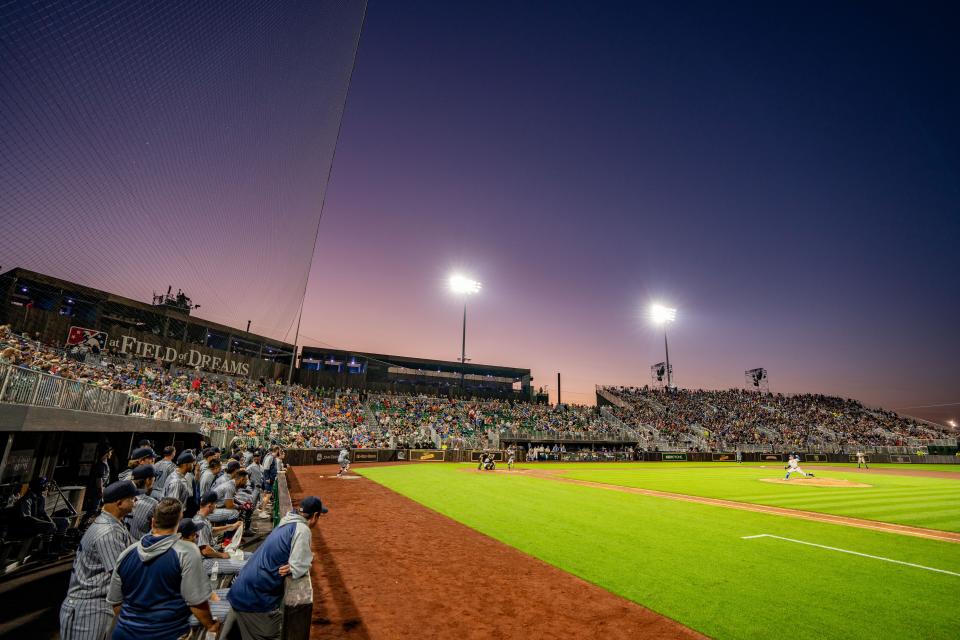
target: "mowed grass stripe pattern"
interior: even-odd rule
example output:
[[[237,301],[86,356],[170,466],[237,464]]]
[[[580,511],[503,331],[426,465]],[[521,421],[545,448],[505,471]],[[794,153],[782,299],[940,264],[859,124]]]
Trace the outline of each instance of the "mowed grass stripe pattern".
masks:
[[[539,468],[556,470],[571,478],[629,487],[634,487],[810,511],[955,532],[960,532],[960,480],[883,474],[860,474],[832,471],[813,472],[819,477],[848,480],[873,485],[866,488],[827,487],[808,486],[798,482],[794,485],[763,483],[762,478],[783,478],[782,467],[761,468],[756,466],[678,467],[661,468],[625,465],[620,468],[564,465],[560,466],[537,465]]]
[[[359,469],[362,474],[468,526],[716,638],[781,638],[786,634],[820,638],[955,638],[960,630],[960,611],[956,605],[960,578],[768,538],[745,540],[741,537],[766,533],[947,570],[960,573],[960,545],[795,519],[568,484],[516,474],[483,474],[458,466],[425,464]]]

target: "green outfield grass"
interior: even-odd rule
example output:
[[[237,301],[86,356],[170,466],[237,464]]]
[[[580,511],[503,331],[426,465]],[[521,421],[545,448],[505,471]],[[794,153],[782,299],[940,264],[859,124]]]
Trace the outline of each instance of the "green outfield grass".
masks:
[[[849,480],[873,485],[867,488],[824,487],[762,483],[761,478],[783,478],[783,465],[741,465],[721,463],[690,463],[666,467],[653,464],[571,464],[547,464],[522,466],[557,470],[572,478],[630,487],[635,487],[812,511],[950,531],[960,532],[960,480],[885,474],[881,468],[869,473],[851,473],[829,470],[820,471],[816,465],[801,465],[805,470],[812,471],[819,477]]]
[[[482,474],[465,465],[424,464],[356,469],[359,473],[500,541],[717,638],[779,638],[790,636],[817,638],[960,638],[960,577],[771,538],[743,540],[744,536],[770,534],[960,573],[960,545],[796,519],[567,484],[516,474]],[[588,472],[604,473],[603,464]]]

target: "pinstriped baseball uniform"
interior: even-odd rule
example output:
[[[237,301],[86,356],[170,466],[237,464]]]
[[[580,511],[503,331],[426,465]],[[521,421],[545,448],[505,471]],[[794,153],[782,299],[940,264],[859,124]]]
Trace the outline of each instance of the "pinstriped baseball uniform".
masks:
[[[67,596],[60,609],[60,640],[101,640],[105,637],[114,618],[113,608],[105,600],[113,571],[121,553],[134,542],[126,528],[112,515],[103,510],[83,535],[73,566]]]
[[[141,495],[137,501],[133,511],[128,518],[128,527],[134,541],[138,541],[145,535],[151,531],[151,523],[158,501],[147,495]]]
[[[158,500],[162,498],[166,483],[170,475],[172,475],[176,468],[175,463],[166,459],[162,459],[154,465],[156,476],[154,487],[151,494],[154,498]]]
[[[189,498],[193,496],[193,492],[188,483],[187,478],[180,474],[179,470],[175,470],[169,477],[164,488],[164,497],[170,497],[178,499],[185,506]]]
[[[202,496],[212,488],[217,478],[217,474],[216,474],[208,468],[202,472],[200,479],[200,495]]]

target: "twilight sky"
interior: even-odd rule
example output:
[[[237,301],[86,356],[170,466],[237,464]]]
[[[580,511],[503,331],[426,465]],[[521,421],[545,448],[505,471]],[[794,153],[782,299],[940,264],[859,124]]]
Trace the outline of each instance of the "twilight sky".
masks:
[[[556,372],[562,372],[564,401],[592,402],[594,384],[646,384],[650,364],[663,358],[663,339],[645,320],[645,307],[654,299],[678,308],[678,321],[670,327],[671,358],[680,387],[739,387],[746,367],[767,367],[772,391],[832,393],[891,408],[960,402],[960,282],[956,246],[960,236],[960,53],[958,12],[947,5],[659,3],[392,3],[370,0],[348,96],[307,293],[302,332],[308,344],[448,359],[459,357],[461,309],[444,284],[456,268],[485,283],[468,310],[467,355],[476,362],[533,368],[536,385],[548,384],[555,400]],[[204,305],[198,315],[288,339],[303,281],[363,3],[339,1],[280,10],[268,2],[212,3],[207,23],[189,15],[191,3],[148,3],[131,20],[170,22],[167,38],[123,27],[85,51],[71,38],[39,37],[76,18],[47,15],[29,35],[3,42],[20,64],[4,63],[0,83],[18,79],[0,105],[3,129],[19,133],[1,144],[5,221],[18,232],[3,242],[3,260],[147,299],[151,289],[181,286]],[[81,209],[86,224],[110,212],[98,233],[56,232]],[[925,418],[960,418],[960,406],[905,411]],[[45,47],[64,48],[72,47],[63,61],[50,62]],[[143,40],[164,50],[153,58]],[[103,136],[76,132],[102,126]]]

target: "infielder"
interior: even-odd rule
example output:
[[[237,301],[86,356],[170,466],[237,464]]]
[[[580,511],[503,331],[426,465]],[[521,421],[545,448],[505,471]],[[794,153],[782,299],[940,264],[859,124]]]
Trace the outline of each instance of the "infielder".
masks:
[[[861,464],[867,469],[869,469],[866,458],[862,451],[858,451],[856,454],[857,462],[857,469],[861,468]]]
[[[350,465],[349,450],[345,445],[340,451],[338,458],[338,462],[340,466],[340,471],[336,474],[339,479],[345,472],[349,471]]]
[[[507,450],[507,466],[508,470],[513,470],[515,459],[516,448],[512,443]]]

